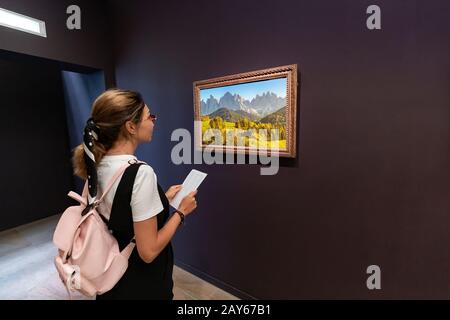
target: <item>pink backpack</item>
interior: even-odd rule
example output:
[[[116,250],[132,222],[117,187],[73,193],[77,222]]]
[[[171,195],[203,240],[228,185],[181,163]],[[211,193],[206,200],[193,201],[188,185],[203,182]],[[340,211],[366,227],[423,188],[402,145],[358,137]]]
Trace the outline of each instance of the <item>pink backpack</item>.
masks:
[[[96,208],[109,191],[116,180],[121,176],[131,163],[129,162],[121,167],[112,178],[99,200],[94,201],[89,208],[85,210],[87,203],[87,181],[81,196],[71,190],[67,195],[78,201],[81,205],[68,207],[62,215],[56,227],[53,238],[53,242],[60,251],[54,260],[55,265],[61,279],[71,298],[71,292],[77,291],[90,297],[107,292],[118,282],[125,272],[128,266],[128,260],[135,246],[134,237],[130,242],[120,253],[117,241],[108,229],[107,225],[102,219]],[[146,163],[141,161],[131,160],[135,163]]]

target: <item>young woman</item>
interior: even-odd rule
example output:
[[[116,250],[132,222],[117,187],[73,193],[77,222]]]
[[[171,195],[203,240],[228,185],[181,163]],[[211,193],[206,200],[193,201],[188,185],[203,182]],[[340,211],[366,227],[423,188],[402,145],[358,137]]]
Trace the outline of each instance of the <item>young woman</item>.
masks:
[[[173,185],[165,193],[157,182],[157,176],[150,165],[132,163],[137,159],[134,153],[139,144],[151,141],[156,119],[139,93],[127,90],[111,89],[101,94],[94,102],[91,116],[86,125],[84,132],[84,143],[75,148],[73,157],[74,173],[81,178],[88,180],[88,197],[90,203],[100,196],[108,183],[117,170],[127,162],[131,164],[124,173],[114,184],[97,209],[108,222],[109,228],[118,241],[120,249],[124,248],[135,235],[136,247],[130,257],[127,271],[112,290],[98,296],[96,300],[107,299],[173,299],[172,288],[173,252],[170,242],[180,224],[197,206],[195,197],[196,191],[189,194],[182,200],[178,209],[170,216],[169,202],[180,189],[182,185]]]

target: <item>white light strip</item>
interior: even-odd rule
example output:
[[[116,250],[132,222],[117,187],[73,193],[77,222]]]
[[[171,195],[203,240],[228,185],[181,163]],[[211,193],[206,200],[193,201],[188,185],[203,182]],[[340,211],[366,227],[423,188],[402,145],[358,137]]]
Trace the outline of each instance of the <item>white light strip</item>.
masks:
[[[0,25],[22,31],[41,36],[46,38],[45,22],[20,14],[1,8],[0,9]]]

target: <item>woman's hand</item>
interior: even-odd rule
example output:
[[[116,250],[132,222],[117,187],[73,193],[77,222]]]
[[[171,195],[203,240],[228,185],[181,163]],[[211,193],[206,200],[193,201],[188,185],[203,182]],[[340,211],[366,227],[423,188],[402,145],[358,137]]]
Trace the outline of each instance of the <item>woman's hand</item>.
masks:
[[[197,190],[190,192],[189,194],[184,197],[179,206],[178,209],[180,211],[186,216],[192,212],[197,206],[197,202],[195,198],[196,193],[197,195]]]
[[[167,190],[165,194],[170,203],[171,200],[172,202],[172,200],[178,191],[181,190],[182,185],[173,185]]]

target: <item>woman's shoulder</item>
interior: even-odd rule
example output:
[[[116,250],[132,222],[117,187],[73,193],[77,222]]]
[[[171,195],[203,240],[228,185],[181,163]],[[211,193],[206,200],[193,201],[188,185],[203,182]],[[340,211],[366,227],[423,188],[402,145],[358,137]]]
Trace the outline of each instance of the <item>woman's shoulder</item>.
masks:
[[[152,191],[157,191],[157,178],[156,174],[154,170],[150,165],[146,164],[141,164],[139,167],[135,177],[133,190],[133,194],[139,193],[148,195]]]
[[[119,168],[131,160],[135,160],[144,162],[139,166],[137,173],[137,177],[145,177],[152,176],[155,174],[154,170],[152,166],[146,162],[139,159],[133,155],[105,155],[100,161],[97,167],[97,170],[103,172],[115,172]]]
[[[155,172],[152,166],[147,163],[142,163],[139,167],[137,174],[137,177],[141,177],[146,178],[144,177],[149,177],[154,178],[152,177],[156,176]]]
[[[97,167],[119,167],[125,164],[131,160],[138,160],[136,156],[132,155],[124,154],[120,154],[122,155],[104,155],[98,163]]]
[[[100,163],[106,163],[125,162],[133,159],[137,160],[137,157],[134,155],[129,154],[111,155],[106,154],[101,158]]]

